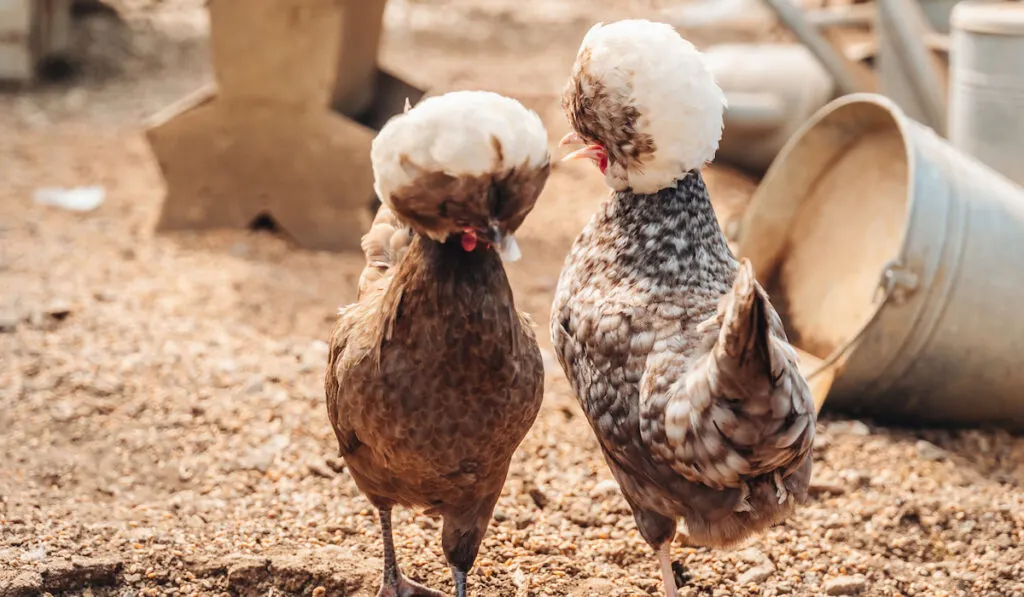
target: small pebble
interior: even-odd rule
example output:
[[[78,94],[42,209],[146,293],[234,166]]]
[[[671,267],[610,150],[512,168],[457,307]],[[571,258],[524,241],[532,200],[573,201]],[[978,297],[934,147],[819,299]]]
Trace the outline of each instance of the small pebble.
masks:
[[[271,437],[261,445],[250,450],[246,455],[239,459],[239,468],[256,470],[260,472],[266,472],[270,467],[283,449],[289,445],[290,440],[287,436],[279,434]]]
[[[862,576],[858,575],[856,576],[841,576],[827,580],[824,584],[824,591],[827,595],[834,596],[847,596],[858,595],[866,588],[867,584],[866,579]]]
[[[590,597],[594,595],[610,595],[613,591],[615,587],[611,582],[605,579],[592,578],[581,581],[580,584],[568,593],[567,597]]]
[[[67,318],[72,312],[72,308],[66,301],[60,300],[56,300],[49,305],[45,310],[46,315],[58,321],[61,321]]]
[[[44,546],[40,546],[24,552],[21,556],[21,560],[27,562],[41,562],[46,558],[47,552],[46,548]]]
[[[320,477],[329,479],[334,477],[335,475],[334,471],[322,460],[313,460],[306,465],[310,473]]]
[[[738,576],[737,583],[741,585],[746,585],[752,583],[761,583],[768,579],[774,571],[774,566],[764,565],[760,565],[751,568]]]
[[[864,422],[853,420],[855,421],[850,421],[847,430],[851,435],[862,437],[868,437],[871,433],[870,428]]]
[[[549,498],[538,488],[534,487],[528,490],[529,495],[532,500],[537,507],[537,508],[542,509],[549,503]]]
[[[18,318],[8,314],[0,314],[0,333],[12,333],[16,331],[20,320]]]
[[[51,417],[53,421],[62,423],[70,421],[75,418],[75,408],[73,404],[66,400],[62,400],[53,404],[50,410]]]
[[[821,480],[813,479],[808,488],[810,495],[814,496],[826,494],[830,494],[834,496],[840,496],[846,493],[845,487],[840,481],[824,479]]]
[[[755,565],[762,565],[771,564],[770,559],[762,552],[758,549],[754,548],[748,548],[737,553],[737,557],[744,562]]]
[[[261,375],[255,375],[249,379],[244,388],[245,393],[253,395],[261,393],[264,389],[263,378]]]
[[[617,482],[612,479],[606,479],[597,483],[590,492],[592,497],[609,497],[619,493],[619,488]]]
[[[918,440],[915,445],[915,449],[919,458],[928,461],[938,461],[946,458],[946,452],[941,448],[925,440]]]

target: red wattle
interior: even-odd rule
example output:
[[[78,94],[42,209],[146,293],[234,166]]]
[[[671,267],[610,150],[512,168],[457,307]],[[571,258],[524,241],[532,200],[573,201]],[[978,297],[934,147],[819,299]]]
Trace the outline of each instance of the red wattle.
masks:
[[[461,245],[464,250],[468,252],[472,252],[477,246],[478,240],[475,232],[471,231],[467,231],[462,235],[461,240]]]

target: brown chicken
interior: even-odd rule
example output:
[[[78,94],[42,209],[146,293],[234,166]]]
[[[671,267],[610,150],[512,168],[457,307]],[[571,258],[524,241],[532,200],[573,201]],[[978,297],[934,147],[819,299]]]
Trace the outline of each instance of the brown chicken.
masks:
[[[388,122],[373,143],[372,156],[376,190],[383,204],[362,244],[368,263],[361,277],[357,302],[342,308],[331,338],[325,384],[329,417],[353,480],[379,511],[384,548],[384,572],[380,596],[442,595],[403,577],[396,562],[390,516],[395,505],[420,508],[443,519],[442,546],[454,576],[457,596],[466,595],[466,576],[474,562],[515,451],[537,417],[543,394],[543,363],[529,320],[517,310],[501,259],[519,256],[513,235],[535,204],[550,171],[546,132],[538,116],[513,100],[488,92],[455,92],[426,100]]]
[[[551,333],[557,356],[599,441],[606,460],[632,510],[641,535],[657,551],[667,596],[677,595],[669,550],[680,519],[682,540],[693,546],[729,546],[783,519],[807,496],[815,415],[812,399],[780,320],[746,260],[738,264],[723,237],[699,169],[714,156],[722,130],[724,98],[697,50],[668,26],[641,20],[594,26],[584,39],[562,102],[573,130],[562,142],[588,144],[565,159],[590,158],[601,170],[614,191],[574,243],[559,281],[551,317]]]

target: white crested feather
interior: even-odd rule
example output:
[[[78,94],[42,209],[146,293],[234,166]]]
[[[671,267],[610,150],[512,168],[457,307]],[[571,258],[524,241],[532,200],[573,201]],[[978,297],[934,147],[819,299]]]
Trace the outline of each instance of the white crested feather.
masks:
[[[382,202],[390,206],[391,193],[414,182],[423,172],[444,172],[453,176],[474,176],[492,172],[504,172],[524,165],[538,167],[548,161],[548,142],[546,130],[539,116],[515,100],[492,92],[480,91],[456,91],[426,99],[404,113],[397,115],[388,121],[373,141],[371,151],[375,191]],[[492,137],[500,141],[502,157],[500,163]]]
[[[703,166],[714,158],[723,130],[726,100],[702,54],[670,25],[644,20],[624,20],[609,24],[597,23],[584,37],[580,51],[589,50],[590,58],[586,68],[589,73],[600,80],[609,94],[631,102],[639,112],[637,131],[652,136],[655,146],[654,156],[646,156],[641,167],[627,170],[628,186],[638,193],[652,193],[670,185],[686,172]]]

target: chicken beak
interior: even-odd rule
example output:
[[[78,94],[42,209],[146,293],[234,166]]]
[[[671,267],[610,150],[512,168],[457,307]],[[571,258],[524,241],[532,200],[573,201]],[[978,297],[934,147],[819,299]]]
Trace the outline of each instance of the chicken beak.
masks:
[[[572,152],[564,156],[561,160],[563,162],[581,159],[589,159],[597,161],[601,158],[601,153],[604,149],[599,145],[593,144]],[[587,144],[576,131],[571,131],[562,138],[559,143],[559,147],[571,145]]]
[[[558,145],[561,147],[568,145],[575,145],[584,144],[584,142],[576,131],[571,131],[564,136],[560,141]]]
[[[604,149],[601,145],[591,145],[572,152],[568,154],[561,159],[562,162],[586,158],[595,161],[599,161],[602,157]]]
[[[513,235],[504,233],[496,223],[492,223],[488,231],[491,242],[504,262],[515,262],[522,256],[517,243]]]
[[[497,244],[498,249],[498,253],[502,261],[511,263],[517,261],[521,258],[521,252],[514,236],[510,234],[503,237],[501,243]]]

